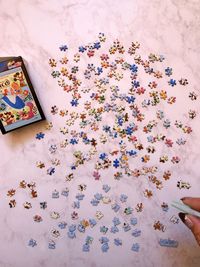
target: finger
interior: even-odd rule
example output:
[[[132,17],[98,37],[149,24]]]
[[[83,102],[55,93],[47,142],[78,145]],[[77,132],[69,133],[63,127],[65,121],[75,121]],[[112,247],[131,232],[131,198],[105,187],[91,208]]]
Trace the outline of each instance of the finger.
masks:
[[[183,222],[192,232],[199,246],[200,246],[200,218],[197,217],[192,215],[181,213],[179,213],[179,216],[180,218]]]
[[[192,222],[192,226],[191,230],[193,233],[199,246],[200,246],[200,219],[198,217],[191,215],[187,215],[188,219]]]
[[[199,211],[200,211],[200,198],[185,197],[181,199],[183,203],[189,206],[193,209]]]

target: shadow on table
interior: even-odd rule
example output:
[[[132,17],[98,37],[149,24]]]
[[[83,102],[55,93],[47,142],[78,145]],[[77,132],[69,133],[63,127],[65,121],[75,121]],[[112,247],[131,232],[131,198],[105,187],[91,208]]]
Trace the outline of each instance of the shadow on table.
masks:
[[[46,121],[42,121],[16,130],[5,135],[5,140],[6,138],[7,145],[13,148],[16,148],[25,143],[29,140],[33,139],[34,136],[35,138],[35,133],[39,132],[43,132],[44,129],[46,124]]]

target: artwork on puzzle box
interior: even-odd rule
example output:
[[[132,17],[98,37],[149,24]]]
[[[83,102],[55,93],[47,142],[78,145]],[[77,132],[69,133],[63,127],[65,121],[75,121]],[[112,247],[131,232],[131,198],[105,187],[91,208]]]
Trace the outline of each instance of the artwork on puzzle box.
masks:
[[[0,127],[3,134],[5,134],[16,129],[29,125],[33,123],[41,121],[45,119],[44,115],[34,90],[25,67],[22,57],[11,57],[9,58],[0,58]]]

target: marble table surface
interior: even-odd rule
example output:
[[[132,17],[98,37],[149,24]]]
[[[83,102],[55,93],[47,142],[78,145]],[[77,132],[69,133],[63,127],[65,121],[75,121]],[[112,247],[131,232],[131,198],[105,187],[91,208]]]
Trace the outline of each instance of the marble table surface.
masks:
[[[177,146],[173,150],[181,155],[181,161],[178,167],[171,165],[172,177],[165,185],[162,190],[157,190],[152,187],[154,194],[151,200],[144,198],[143,193],[145,187],[143,178],[136,181],[126,177],[118,181],[114,180],[112,171],[105,172],[99,181],[95,181],[92,177],[93,168],[92,161],[87,163],[75,172],[75,179],[69,183],[64,180],[69,168],[74,147],[68,148],[66,152],[58,151],[56,155],[60,160],[61,164],[54,175],[50,176],[46,174],[46,169],[42,170],[36,167],[36,162],[40,160],[45,163],[47,168],[51,166],[51,156],[48,149],[51,144],[58,144],[64,139],[59,130],[61,119],[57,116],[53,116],[50,111],[52,106],[56,105],[61,108],[72,109],[69,103],[70,97],[62,91],[50,75],[51,71],[48,62],[49,58],[60,56],[59,46],[66,43],[73,50],[81,44],[86,44],[96,40],[99,32],[104,32],[109,43],[118,38],[127,46],[133,41],[138,41],[141,45],[141,53],[147,56],[150,52],[164,55],[166,59],[164,66],[172,66],[176,77],[185,77],[189,80],[188,90],[200,93],[199,85],[200,79],[199,71],[200,67],[199,55],[200,51],[200,0],[167,0],[163,1],[155,0],[114,0],[47,0],[0,0],[0,25],[1,37],[0,46],[1,56],[22,56],[26,61],[28,71],[45,114],[48,121],[52,121],[54,126],[52,130],[46,133],[44,140],[39,141],[34,138],[37,132],[44,131],[45,123],[39,123],[0,137],[0,149],[1,153],[0,170],[0,230],[0,267],[37,267],[41,266],[50,267],[107,267],[111,266],[164,267],[200,267],[200,250],[189,231],[181,222],[174,224],[170,221],[171,216],[177,216],[177,211],[170,207],[167,213],[163,212],[160,207],[163,201],[169,203],[173,200],[177,200],[186,195],[195,196],[200,196],[199,161],[200,156],[199,97],[196,102],[189,101],[184,92],[177,93],[177,104],[175,109],[164,107],[164,111],[172,117],[180,117],[184,120],[187,110],[191,108],[196,110],[197,116],[191,123],[193,131],[189,137],[184,149]],[[128,203],[134,208],[138,202],[144,202],[144,211],[140,213],[133,212],[138,219],[137,228],[142,230],[141,236],[136,238],[122,231],[116,237],[123,239],[123,244],[120,248],[113,245],[113,237],[111,233],[105,234],[110,240],[108,253],[101,252],[101,246],[98,240],[102,235],[99,230],[99,226],[106,225],[110,227],[112,219],[115,215],[110,208],[103,208],[104,217],[96,228],[91,229],[85,234],[77,233],[77,239],[68,239],[67,234],[67,228],[60,231],[61,235],[56,240],[56,250],[48,249],[48,240],[52,239],[51,232],[54,228],[58,229],[57,222],[50,218],[49,213],[54,210],[60,213],[61,219],[71,223],[72,204],[78,191],[77,186],[82,183],[87,184],[86,196],[78,211],[80,218],[87,218],[95,214],[97,208],[90,205],[90,200],[96,192],[100,192],[103,183],[111,185],[110,196],[114,199],[119,199],[121,192],[128,195]],[[36,183],[38,197],[34,199],[29,198],[28,191],[18,188],[21,180],[32,181]],[[179,246],[175,248],[168,248],[159,246],[158,242],[160,238],[170,238],[179,242]],[[61,190],[68,185],[69,190],[69,198],[52,199],[51,194],[54,189]],[[15,199],[17,203],[16,208],[10,208],[7,193],[12,188],[16,189]],[[82,252],[82,246],[87,235],[94,237],[90,252]],[[153,224],[156,219],[164,223],[166,229],[165,233],[153,230]],[[176,185],[179,180],[188,181],[191,185],[190,189],[179,190]],[[37,214],[41,214],[44,220],[40,223],[33,222],[33,216]],[[131,244],[137,242],[140,246],[139,252],[131,251]],[[33,248],[28,246],[28,242],[31,237],[37,241],[37,246]],[[48,205],[47,210],[41,210],[39,205],[40,201],[47,201]],[[30,201],[33,209],[25,210],[23,206],[24,201]],[[123,215],[117,214],[122,219]]]

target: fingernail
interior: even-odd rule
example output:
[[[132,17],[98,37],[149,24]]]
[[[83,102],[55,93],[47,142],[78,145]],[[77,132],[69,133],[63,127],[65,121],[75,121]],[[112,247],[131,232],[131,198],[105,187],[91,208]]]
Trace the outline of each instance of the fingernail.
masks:
[[[190,197],[184,197],[180,199],[182,202],[186,201],[190,199]]]
[[[179,216],[183,223],[190,229],[193,227],[193,223],[188,216],[184,213],[179,213]]]
[[[186,200],[186,197],[182,197],[184,198],[181,198],[181,202],[182,201]]]

